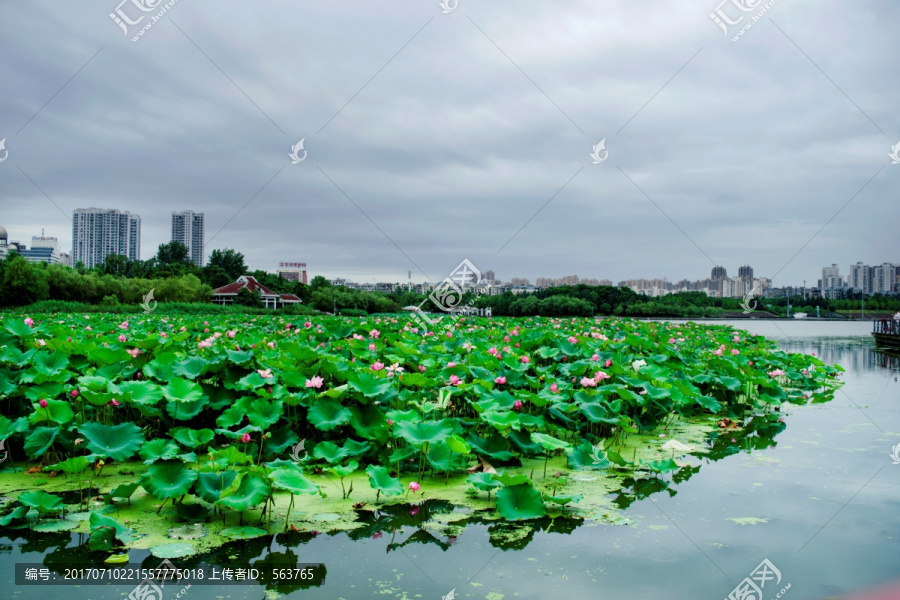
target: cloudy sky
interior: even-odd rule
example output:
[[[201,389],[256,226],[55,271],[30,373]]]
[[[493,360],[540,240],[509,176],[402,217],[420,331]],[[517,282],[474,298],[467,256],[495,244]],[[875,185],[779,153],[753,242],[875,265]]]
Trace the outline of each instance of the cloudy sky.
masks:
[[[465,258],[502,278],[577,275],[598,278],[704,278],[716,263],[734,274],[744,263],[781,285],[815,284],[825,264],[900,262],[900,169],[888,156],[900,139],[900,82],[895,75],[898,2],[877,0],[854,6],[835,0],[779,0],[768,9],[758,0],[727,0],[719,14],[737,23],[724,32],[710,17],[718,0],[448,2],[446,14],[437,0],[382,3],[356,1],[176,2],[140,38],[131,38],[165,6],[157,0],[114,0],[78,5],[46,1],[0,3],[0,136],[9,154],[0,166],[0,223],[22,242],[44,229],[71,249],[71,212],[82,207],[120,208],[142,215],[142,259],[169,240],[171,211],[189,209],[206,212],[208,249],[231,247],[244,253],[251,267],[273,270],[279,261],[306,261],[311,273],[361,281],[438,280]],[[294,165],[288,153],[302,137],[306,159]],[[108,16],[117,9],[132,22],[127,33]],[[593,146],[605,139],[599,165],[590,156]],[[731,40],[746,23],[753,23],[736,42]]]

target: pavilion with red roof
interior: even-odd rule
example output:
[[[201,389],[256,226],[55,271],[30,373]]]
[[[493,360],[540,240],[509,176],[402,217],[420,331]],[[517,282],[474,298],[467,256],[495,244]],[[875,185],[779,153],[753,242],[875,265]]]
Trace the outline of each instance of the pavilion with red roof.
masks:
[[[287,305],[300,303],[301,299],[297,296],[293,294],[279,294],[273,291],[262,284],[254,277],[249,275],[243,275],[235,282],[218,288],[213,291],[213,302],[222,305],[233,304],[238,292],[242,289],[247,289],[252,292],[258,293],[266,308],[270,308],[275,309]]]

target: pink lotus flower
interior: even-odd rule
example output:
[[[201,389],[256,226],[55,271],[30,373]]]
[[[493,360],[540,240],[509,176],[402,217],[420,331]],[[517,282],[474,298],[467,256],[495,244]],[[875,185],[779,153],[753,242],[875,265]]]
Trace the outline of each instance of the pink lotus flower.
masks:
[[[123,334],[122,334],[118,336],[118,341],[123,343],[126,342],[127,339],[125,335]]]
[[[583,387],[596,387],[597,383],[595,379],[587,377],[583,377],[580,382]]]
[[[611,359],[607,359],[605,362],[605,367],[608,368],[613,364]]]
[[[46,341],[43,339],[37,339],[36,341],[39,346],[46,346]]]
[[[132,358],[136,358],[141,354],[141,350],[137,348],[133,349],[126,350],[126,351]]]
[[[426,372],[426,368],[424,365],[420,365],[419,364],[418,369],[421,373],[425,373]]]
[[[488,351],[488,353],[492,355],[496,355],[498,352],[497,348],[495,347],[491,347]]]
[[[307,329],[311,328],[312,327],[312,323],[308,321],[304,323],[304,327]]]
[[[232,339],[235,337],[236,333],[236,331],[234,330],[230,330],[226,332],[226,336]]]
[[[516,400],[514,404],[514,410],[518,411],[519,409],[520,411],[523,406],[523,402],[520,400]]]
[[[571,335],[568,339],[569,343],[574,344],[578,341],[576,337],[572,336]]]
[[[776,369],[767,373],[769,376],[774,378],[775,377],[782,376],[786,373],[782,370],[780,369]]]
[[[204,331],[204,333],[209,333],[209,328],[205,328]]]
[[[271,378],[272,377],[272,373],[270,368],[269,368],[262,370],[263,369],[258,369],[257,371],[260,376],[265,379]]]
[[[109,405],[114,406],[119,406],[122,404],[116,399],[114,398],[110,400]]]
[[[595,354],[592,355],[591,360],[592,361],[598,361],[599,359],[599,355],[595,353]]]
[[[71,336],[68,336],[67,341],[67,342],[71,342],[73,341]]]
[[[447,368],[452,368],[457,366],[455,362],[451,361],[447,363]]]
[[[670,337],[668,341],[669,344],[674,344],[676,340],[675,339],[674,337]]]
[[[509,336],[507,334],[503,339],[504,342],[509,342],[510,340]]]
[[[723,351],[722,348],[718,348],[712,353],[717,356],[721,356],[723,355]]]
[[[379,338],[380,334],[380,330],[374,329],[369,332],[369,336],[373,338]]]
[[[610,379],[610,376],[606,373],[602,371],[597,371],[594,376],[594,381],[598,383],[606,379]]]
[[[494,379],[495,383],[499,384],[503,384],[507,383],[507,380],[505,376],[499,376]]]
[[[521,362],[525,364],[527,364],[530,362],[530,358],[528,356],[524,356],[521,358]]]
[[[460,378],[456,375],[451,375],[449,380],[450,384],[456,386],[460,382]]]
[[[661,438],[665,438],[666,436],[666,434],[662,433],[664,434],[659,434],[660,439]]]
[[[414,492],[419,491],[421,487],[419,483],[414,481],[409,483],[409,489]]]
[[[379,371],[383,369],[384,368],[384,364],[380,362],[377,361],[371,365],[371,369],[374,371]]]
[[[322,387],[323,383],[323,377],[315,376],[306,380],[305,385],[306,388],[314,388],[318,389]]]
[[[24,319],[24,323],[29,327],[32,327],[34,323],[33,319],[31,317],[27,317]]]
[[[292,326],[292,324],[291,323],[287,323],[285,326],[286,331],[287,330],[290,330]]]
[[[39,404],[41,408],[47,408],[48,404],[46,400],[47,399],[40,399]]]
[[[447,331],[445,334],[447,338],[452,338],[452,334],[453,335],[451,331]]]
[[[160,334],[162,338],[167,338],[167,333],[165,332],[163,332]]]
[[[552,383],[550,387],[551,392],[556,393],[558,390],[558,386],[556,383]]]
[[[76,398],[79,396],[79,392],[77,389],[73,389],[69,394],[72,399]]]
[[[391,419],[388,419],[387,422],[389,426],[392,426],[394,423],[395,422]]]
[[[739,355],[740,353],[741,352],[737,349],[732,349],[731,351],[732,355]]]
[[[183,326],[179,329],[183,332],[186,332],[187,330],[185,326]]]
[[[244,443],[249,443],[251,440],[250,434],[248,433],[244,433],[241,438],[241,441]]]
[[[268,342],[267,345],[270,349],[274,349],[276,346],[276,344],[273,340],[272,342]]]

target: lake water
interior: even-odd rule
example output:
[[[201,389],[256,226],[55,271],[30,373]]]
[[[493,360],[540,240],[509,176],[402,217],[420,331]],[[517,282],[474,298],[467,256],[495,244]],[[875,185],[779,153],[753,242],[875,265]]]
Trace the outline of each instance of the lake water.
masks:
[[[772,438],[758,437],[720,446],[698,469],[685,470],[659,486],[639,484],[616,498],[627,518],[619,525],[599,524],[578,519],[545,519],[522,528],[480,522],[474,517],[455,538],[442,535],[431,526],[453,507],[439,504],[395,508],[369,520],[366,529],[333,535],[285,534],[232,543],[204,559],[221,565],[262,560],[292,552],[300,562],[325,563],[328,576],[320,586],[301,590],[269,590],[267,595],[316,599],[419,598],[438,600],[455,588],[455,598],[501,600],[608,598],[722,600],[766,558],[781,572],[781,582],[767,581],[762,598],[769,600],[790,583],[782,599],[801,600],[833,597],[900,579],[900,465],[892,465],[891,448],[900,442],[900,359],[873,352],[869,323],[798,321],[785,322],[741,321],[732,324],[777,340],[786,351],[814,353],[828,363],[840,363],[846,370],[844,386],[829,403],[782,409],[787,427]],[[0,537],[0,580],[11,581],[14,562],[48,563],[74,559],[82,553],[76,546],[87,541],[69,533],[35,534],[22,532],[23,537]],[[8,583],[2,598],[80,599],[126,598],[133,586],[13,587]],[[265,598],[267,591],[260,585],[227,587],[194,586],[179,597],[186,600]],[[145,552],[130,551],[132,562],[159,563]],[[181,588],[169,585],[163,600],[173,600]]]

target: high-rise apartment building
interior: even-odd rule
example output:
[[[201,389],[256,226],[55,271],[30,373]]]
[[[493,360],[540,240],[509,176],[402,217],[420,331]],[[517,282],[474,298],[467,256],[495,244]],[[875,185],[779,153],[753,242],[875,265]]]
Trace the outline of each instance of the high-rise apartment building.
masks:
[[[848,287],[858,289],[864,294],[868,295],[872,293],[872,268],[860,262],[853,265],[850,266],[850,273],[848,279]]]
[[[739,268],[738,277],[743,281],[748,282],[746,281],[752,282],[753,278],[753,268],[748,265],[746,266],[742,266]]]
[[[117,254],[125,256],[131,260],[140,260],[141,217],[137,215],[115,209],[86,208],[73,211],[73,246],[72,259],[74,263],[82,262],[87,269],[102,264],[108,254]]]
[[[204,266],[205,257],[204,252],[204,236],[205,232],[204,221],[204,213],[198,213],[188,210],[179,213],[172,211],[172,241],[178,241],[187,247],[190,260],[199,267]]]

